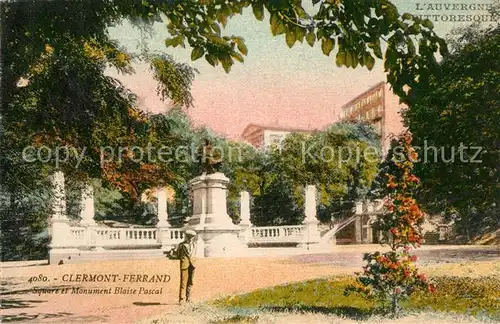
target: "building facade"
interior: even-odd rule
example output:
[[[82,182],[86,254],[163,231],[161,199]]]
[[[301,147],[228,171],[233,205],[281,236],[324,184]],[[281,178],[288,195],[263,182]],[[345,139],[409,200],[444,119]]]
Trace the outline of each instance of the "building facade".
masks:
[[[300,129],[284,128],[272,126],[259,125],[255,124],[249,124],[244,130],[241,136],[243,140],[247,141],[249,143],[253,146],[257,148],[262,148],[268,147],[272,145],[279,145],[285,138],[288,134],[293,133],[301,133],[310,134],[316,130]]]
[[[385,156],[389,148],[392,135],[399,135],[404,129],[403,121],[401,113],[407,106],[399,103],[399,97],[393,93],[388,84],[384,82],[380,82],[357,96],[347,103],[342,106],[342,114],[340,119],[344,121],[349,120],[353,120],[364,121],[372,124],[379,135],[381,139],[382,152]]]

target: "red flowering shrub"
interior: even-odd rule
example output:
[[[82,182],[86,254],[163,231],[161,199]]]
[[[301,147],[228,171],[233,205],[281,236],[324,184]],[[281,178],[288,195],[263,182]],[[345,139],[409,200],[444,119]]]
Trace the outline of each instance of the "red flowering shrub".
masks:
[[[419,274],[415,264],[417,257],[409,253],[409,251],[403,249],[402,251],[391,251],[384,253],[377,252],[373,253],[366,253],[362,259],[368,263],[363,268],[363,273],[357,273],[357,279],[358,285],[350,286],[345,293],[354,292],[358,292],[369,298],[375,299],[383,303],[390,303],[390,307],[393,315],[397,314],[400,301],[408,298],[417,289],[433,292],[436,287],[428,280],[424,274]]]
[[[410,172],[417,157],[415,150],[411,147],[411,139],[410,135],[404,135],[399,141],[406,158],[402,161],[392,160],[398,170],[393,175],[387,174],[387,187],[389,191],[384,203],[385,213],[378,218],[378,226],[381,230],[391,233],[390,239],[386,243],[391,247],[391,251],[386,253],[366,253],[362,259],[368,263],[363,268],[363,272],[357,274],[357,285],[351,286],[346,290],[346,294],[353,292],[359,292],[367,297],[377,299],[385,303],[389,302],[394,316],[398,313],[400,301],[406,299],[417,289],[425,289],[431,292],[435,291],[435,286],[427,280],[424,274],[419,274],[415,264],[417,257],[410,254],[410,246],[419,247],[422,242],[422,237],[420,227],[424,219],[424,214],[420,209],[413,196],[414,191],[420,183],[419,179]]]

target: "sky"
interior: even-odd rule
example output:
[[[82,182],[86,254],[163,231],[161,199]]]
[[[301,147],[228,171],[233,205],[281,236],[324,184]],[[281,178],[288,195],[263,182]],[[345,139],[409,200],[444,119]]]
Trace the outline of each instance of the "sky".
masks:
[[[158,23],[154,25],[152,35],[146,35],[126,21],[120,25],[110,29],[110,35],[131,52],[138,52],[140,41],[147,42],[149,49],[168,53],[177,61],[187,63],[200,71],[193,82],[192,93],[195,106],[186,110],[196,126],[208,126],[218,134],[232,138],[238,138],[249,123],[268,125],[287,128],[298,128],[317,129],[337,121],[341,112],[341,106],[357,95],[379,82],[385,80],[382,61],[377,60],[372,72],[361,66],[355,69],[335,66],[333,51],[330,57],[324,56],[318,43],[312,48],[305,42],[301,44],[297,42],[291,50],[285,43],[284,35],[273,37],[271,33],[267,15],[262,23],[254,18],[251,9],[245,9],[243,15],[231,18],[221,34],[242,36],[249,50],[244,63],[235,62],[229,74],[225,73],[221,66],[213,67],[202,58],[194,62],[190,61],[190,49],[166,48],[164,41],[167,36],[166,23]],[[434,23],[436,33],[443,37],[453,28],[468,24],[441,21],[452,15],[484,15],[488,12],[469,6],[473,4],[491,4],[494,0],[417,1],[409,0],[392,0],[401,13],[408,12],[415,14],[436,14],[440,15]],[[156,83],[145,65],[135,65],[136,74],[132,75],[118,75],[114,70],[108,73],[116,77],[139,96],[139,105],[145,110],[158,113],[166,111],[168,106],[156,94]],[[459,4],[458,10],[453,10],[453,6],[444,7],[445,4]],[[467,10],[459,9],[464,8],[461,4],[467,5]],[[440,9],[437,4],[443,5]]]

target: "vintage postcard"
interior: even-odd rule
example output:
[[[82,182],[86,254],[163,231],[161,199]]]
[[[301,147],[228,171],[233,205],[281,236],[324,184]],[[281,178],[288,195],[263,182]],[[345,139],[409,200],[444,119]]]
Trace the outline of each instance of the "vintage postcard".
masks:
[[[494,0],[35,0],[0,1],[1,27],[0,201],[2,286],[1,323],[373,323],[475,323],[500,321],[500,58],[500,1]]]

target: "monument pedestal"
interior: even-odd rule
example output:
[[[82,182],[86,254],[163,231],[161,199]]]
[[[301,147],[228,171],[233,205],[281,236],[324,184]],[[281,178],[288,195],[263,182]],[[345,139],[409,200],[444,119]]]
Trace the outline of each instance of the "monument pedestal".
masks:
[[[51,242],[49,246],[49,264],[57,264],[61,262],[61,261],[70,260],[72,255],[78,254],[79,251],[76,247],[74,243],[70,234],[70,229],[69,220],[65,218],[56,218],[51,220],[51,226],[50,230]]]
[[[195,178],[190,181],[190,186],[193,193],[193,215],[188,222],[188,228],[196,231],[198,237],[197,246],[197,257],[219,257],[244,255],[248,247],[239,238],[239,234],[241,230],[240,226],[234,224],[227,213],[226,197],[229,180],[223,173],[204,174]]]

